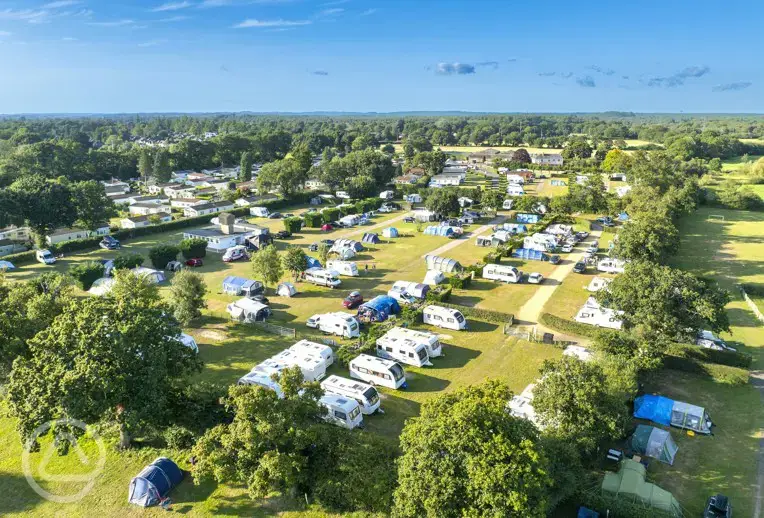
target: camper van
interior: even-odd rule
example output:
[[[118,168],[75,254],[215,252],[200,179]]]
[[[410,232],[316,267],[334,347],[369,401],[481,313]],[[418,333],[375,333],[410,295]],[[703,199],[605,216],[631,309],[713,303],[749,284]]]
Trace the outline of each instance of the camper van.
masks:
[[[376,389],[372,386],[365,383],[334,375],[332,375],[321,382],[321,387],[326,394],[332,394],[347,397],[355,400],[360,406],[362,414],[370,415],[380,410],[380,398]]]
[[[251,207],[250,210],[250,215],[257,217],[267,218],[271,215],[270,214],[269,210],[265,207],[257,206],[259,207]]]
[[[307,355],[295,350],[286,349],[265,362],[271,361],[285,364],[291,367],[295,366],[299,367],[306,381],[319,381],[325,377],[328,364],[322,357]]]
[[[617,274],[625,271],[626,262],[622,260],[607,258],[609,259],[604,259],[597,264],[597,270],[601,272]]]
[[[510,196],[522,196],[526,193],[525,192],[523,187],[519,185],[508,185],[507,190],[507,194]]]
[[[350,376],[355,379],[359,379],[368,383],[385,387],[392,389],[406,388],[407,386],[404,369],[395,361],[379,358],[364,354],[361,354],[351,361],[349,365]]]
[[[508,184],[513,185],[523,185],[525,184],[525,180],[522,176],[514,174],[508,174],[507,176],[507,180]]]
[[[35,254],[36,260],[41,263],[48,265],[56,264],[56,258],[49,250],[45,249],[43,250],[37,250]]]
[[[341,283],[340,279],[337,276],[336,272],[321,268],[311,268],[305,271],[305,281],[320,286],[334,288],[338,287]]]
[[[514,266],[494,264],[488,264],[483,268],[482,277],[486,279],[494,280],[506,283],[521,283],[523,273]]]
[[[347,338],[354,338],[360,336],[360,327],[356,318],[348,313],[336,312],[337,313],[317,314],[309,318],[307,323],[308,327],[313,327],[325,333],[332,334]]]
[[[340,275],[349,276],[358,276],[359,274],[356,262],[336,260],[328,260],[326,265],[327,269],[335,272]]]
[[[429,324],[438,327],[455,330],[463,330],[468,328],[467,323],[465,318],[462,313],[457,310],[434,305],[431,305],[424,308],[423,313],[423,320],[425,324]]]
[[[241,245],[237,245],[226,249],[226,250],[222,258],[223,262],[231,262],[236,261],[242,259],[248,259],[249,255],[245,246]]]
[[[404,281],[396,281],[391,289],[386,294],[400,302],[409,303],[417,302],[419,300],[424,300],[425,297],[430,288],[430,285]]]
[[[386,334],[376,340],[376,353],[378,357],[398,361],[402,363],[416,367],[432,366],[425,345],[403,337],[394,334],[390,335]]]
[[[303,355],[313,356],[321,358],[325,361],[327,366],[333,365],[334,356],[333,351],[329,346],[306,340],[303,339],[291,346],[289,349]]]
[[[385,336],[390,337],[394,337],[400,339],[410,340],[416,343],[421,343],[426,347],[428,355],[431,359],[442,355],[442,348],[437,335],[430,332],[417,330],[408,328],[394,327],[387,332]]]
[[[323,421],[351,430],[359,427],[363,427],[363,415],[359,403],[353,399],[338,395],[326,394],[319,399],[319,404],[326,409],[326,413],[322,417]]]

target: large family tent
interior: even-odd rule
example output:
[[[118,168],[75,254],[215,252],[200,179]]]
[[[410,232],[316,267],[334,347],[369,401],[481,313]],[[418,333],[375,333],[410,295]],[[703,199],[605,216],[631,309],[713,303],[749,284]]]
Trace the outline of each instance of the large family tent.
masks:
[[[228,276],[223,280],[222,287],[225,294],[237,296],[253,296],[264,292],[264,288],[263,284],[257,281],[235,276]]]
[[[291,283],[287,282],[283,282],[278,285],[277,289],[277,293],[279,296],[290,297],[294,296],[298,293],[296,287]]]
[[[391,315],[400,313],[400,306],[396,300],[390,296],[380,295],[361,305],[358,311],[359,315],[371,321],[384,321]]]
[[[528,213],[517,213],[515,219],[519,222],[529,224],[534,224],[539,222],[542,216],[538,214]]]
[[[428,285],[433,286],[437,285],[445,281],[445,275],[441,272],[432,270],[428,270],[425,275],[423,283]]]
[[[711,431],[713,424],[703,408],[698,406],[672,400],[663,396],[653,395],[644,395],[636,399],[634,405],[634,417],[649,420],[667,426],[672,426],[682,429],[692,430],[694,432],[709,435]]]
[[[493,231],[505,231],[511,234],[527,233],[527,227],[525,224],[513,223],[502,223],[504,224],[497,225],[493,227]]]
[[[548,255],[541,251],[527,248],[520,248],[512,251],[512,257],[521,259],[526,260],[531,260],[548,261],[549,259]]]
[[[678,448],[673,439],[668,431],[647,425],[638,425],[630,440],[631,449],[635,452],[650,457],[655,458],[662,462],[672,465]]]
[[[626,502],[640,505],[647,509],[654,509],[662,511],[676,517],[682,517],[682,511],[679,503],[671,493],[651,483],[645,481],[646,467],[631,459],[625,459],[621,463],[618,473],[609,472],[605,474],[601,489],[603,496]]]
[[[170,459],[163,457],[159,457],[146,467],[135,477],[131,481],[129,487],[128,502],[134,504],[147,507],[159,504],[161,500],[167,496],[171,490],[181,482],[184,476],[182,470]]]
[[[460,272],[462,268],[461,264],[457,261],[453,259],[432,255],[426,255],[425,258],[427,269],[447,273]]]
[[[384,229],[383,229],[382,233],[384,238],[396,238],[400,235],[397,229],[393,227],[389,227]]]
[[[374,233],[364,233],[362,238],[362,242],[365,243],[378,244],[380,241],[378,234]]]
[[[332,249],[336,251],[343,248],[352,248],[355,252],[359,252],[364,249],[363,245],[359,242],[351,239],[340,238],[333,243]]]
[[[308,269],[313,268],[321,268],[322,266],[319,260],[310,256],[307,256],[307,261]]]
[[[428,235],[445,237],[449,237],[449,238],[453,236],[454,232],[453,228],[446,226],[427,226],[424,231],[424,235]]]

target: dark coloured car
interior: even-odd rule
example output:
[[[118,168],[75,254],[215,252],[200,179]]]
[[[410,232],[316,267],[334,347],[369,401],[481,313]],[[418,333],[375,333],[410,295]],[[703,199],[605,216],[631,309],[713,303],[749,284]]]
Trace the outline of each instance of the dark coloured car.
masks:
[[[581,231],[576,233],[576,236],[578,239],[580,241],[587,238],[590,235],[589,232],[583,231]]]
[[[120,242],[116,239],[110,236],[105,236],[98,245],[103,249],[112,250],[116,250],[120,248]]]
[[[415,218],[413,217],[406,217],[403,219],[404,223],[413,223],[415,222]]]
[[[186,266],[193,267],[199,267],[203,266],[203,260],[200,258],[190,258],[192,259],[188,259],[185,263]]]
[[[293,213],[284,213],[282,217],[286,219],[287,218],[295,217]]]
[[[264,295],[260,294],[254,294],[256,295],[252,295],[248,298],[257,302],[267,305],[269,305],[269,301]]]
[[[281,213],[277,212],[273,212],[267,217],[270,219],[280,219],[283,217]]]
[[[718,494],[708,499],[708,501],[702,518],[732,518],[732,507],[727,496]]]
[[[363,297],[361,293],[357,291],[352,291],[343,301],[343,306],[347,309],[353,309],[359,306],[363,303]]]
[[[312,243],[309,247],[309,251],[314,252],[318,251],[318,249],[321,244],[325,244],[330,247],[334,244],[334,240],[328,239],[324,239],[317,243]]]
[[[573,270],[574,272],[579,273],[583,273],[586,271],[586,267],[587,267],[586,263],[582,261],[579,261],[574,265]]]
[[[560,263],[561,261],[561,259],[559,255],[552,255],[550,258],[550,262],[551,264],[556,265]]]
[[[284,230],[277,232],[275,235],[276,238],[283,239],[291,237],[292,235],[291,233],[285,230]]]

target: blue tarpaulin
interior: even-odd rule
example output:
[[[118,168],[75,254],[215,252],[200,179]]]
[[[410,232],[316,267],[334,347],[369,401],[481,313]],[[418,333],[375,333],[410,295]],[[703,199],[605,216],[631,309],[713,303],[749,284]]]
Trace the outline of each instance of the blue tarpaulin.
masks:
[[[585,507],[580,507],[578,510],[577,518],[599,518],[600,514],[595,511],[592,510]]]
[[[424,231],[424,235],[430,235],[446,237],[451,237],[454,232],[452,228],[447,226],[428,226]]]
[[[518,222],[525,223],[534,224],[541,220],[542,216],[538,214],[526,213],[518,213],[515,218]]]
[[[400,313],[400,307],[397,301],[393,298],[388,296],[380,295],[363,304],[359,308],[359,313],[369,314],[375,321],[385,321],[390,315]]]
[[[634,405],[634,417],[645,419],[668,426],[671,425],[672,410],[675,402],[671,399],[662,396],[652,395],[646,395],[636,398]]]
[[[618,216],[618,220],[623,222],[628,221],[630,220],[630,216],[625,212],[621,212]]]

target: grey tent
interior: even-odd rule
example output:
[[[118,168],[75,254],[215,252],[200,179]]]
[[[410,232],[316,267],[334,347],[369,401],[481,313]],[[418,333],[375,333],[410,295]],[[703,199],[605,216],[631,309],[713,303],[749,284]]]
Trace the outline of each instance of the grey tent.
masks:
[[[648,425],[638,425],[630,441],[631,447],[634,452],[650,457],[655,458],[662,462],[672,465],[678,448],[673,439],[668,431]]]
[[[359,252],[364,249],[363,245],[359,242],[351,239],[343,238],[336,240],[332,248],[333,250],[337,251],[342,248],[352,248],[355,252]]]
[[[159,457],[146,467],[135,477],[130,481],[128,496],[128,502],[134,504],[145,507],[159,504],[163,498],[165,498],[170,491],[182,481],[184,475],[182,470],[170,459],[163,457]]]
[[[463,269],[461,265],[457,260],[431,255],[426,255],[425,259],[427,266],[427,270],[439,271],[445,273],[459,272]]]

